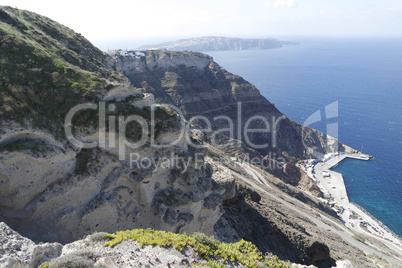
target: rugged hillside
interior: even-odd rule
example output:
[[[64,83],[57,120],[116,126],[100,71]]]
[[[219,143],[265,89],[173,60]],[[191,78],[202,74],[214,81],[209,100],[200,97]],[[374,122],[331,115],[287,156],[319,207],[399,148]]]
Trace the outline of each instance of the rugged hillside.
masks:
[[[68,111],[77,104],[87,101],[94,101],[104,94],[105,90],[117,85],[129,86],[127,79],[117,72],[105,67],[106,56],[83,37],[70,29],[59,24],[45,17],[33,13],[6,7],[1,7],[0,12],[0,58],[1,62],[0,77],[0,119],[3,123],[13,121],[25,126],[30,121],[31,125],[41,129],[47,129],[57,136],[62,136],[63,132],[61,128]],[[7,128],[0,128],[0,134],[4,134]]]
[[[0,7],[0,114],[0,220],[21,234],[37,242],[71,242],[96,231],[112,232],[137,228],[151,228],[179,233],[203,232],[209,235],[214,234],[222,241],[236,242],[243,238],[254,242],[262,253],[272,252],[285,260],[331,268],[339,259],[348,259],[365,267],[390,266],[401,256],[372,239],[355,235],[346,229],[329,207],[322,204],[312,194],[291,185],[297,185],[304,175],[292,163],[299,158],[309,157],[312,151],[352,150],[320,132],[300,126],[288,119],[261,95],[255,87],[240,77],[229,73],[205,54],[185,52],[157,51],[116,52],[111,55],[103,54],[80,35],[57,23],[36,14],[7,7]],[[254,129],[272,125],[271,133],[244,132],[246,120],[254,116],[259,116],[249,126]],[[255,145],[268,143],[268,147],[258,149]],[[246,160],[247,156],[261,161],[257,163]],[[236,132],[230,134],[230,120]],[[207,120],[211,122],[210,130],[199,130],[208,127]],[[13,249],[5,254],[15,255]],[[229,146],[222,146],[230,141],[234,142]]]
[[[205,116],[211,124],[212,129],[230,137],[229,131],[222,131],[229,128],[228,120],[216,118],[220,116],[228,117],[233,124],[232,138],[240,140],[263,155],[271,156],[274,154],[288,158],[303,159],[310,157],[311,153],[308,149],[315,150],[320,153],[327,153],[335,151],[351,151],[352,149],[317,131],[307,127],[303,127],[289,119],[275,108],[276,107],[261,95],[257,88],[239,76],[230,73],[213,61],[212,57],[200,53],[186,52],[176,52],[160,50],[142,51],[143,57],[132,56],[137,52],[127,52],[124,56],[118,52],[113,55],[117,61],[117,65],[113,66],[116,70],[121,70],[130,80],[134,86],[143,88],[146,92],[154,94],[156,102],[172,104],[183,112],[187,120],[200,115]],[[246,136],[243,131],[247,120],[258,117],[259,119],[252,120],[247,128],[252,129],[270,128],[267,133],[251,133]],[[199,120],[201,125],[205,125],[205,120]],[[265,148],[258,147],[267,144]],[[266,120],[266,124],[261,118]]]
[[[240,38],[236,38],[213,36],[205,36],[203,37],[184,39],[175,41],[152,45],[145,45],[140,47],[139,49],[164,49],[178,51],[186,51],[184,50],[203,52],[207,51],[228,50],[235,50],[258,49],[266,49],[279,48],[285,45],[299,45],[295,42],[282,41],[272,38],[260,39]]]
[[[2,66],[1,71],[0,184],[0,218],[21,233],[35,240],[69,242],[95,230],[113,231],[136,227],[150,227],[178,232],[202,231],[212,234],[214,223],[220,218],[223,188],[218,187],[211,177],[208,166],[189,162],[185,170],[181,163],[162,166],[157,162],[173,155],[184,161],[191,158],[195,153],[203,154],[203,150],[192,148],[183,142],[168,148],[155,148],[145,144],[140,150],[128,149],[123,155],[119,150],[122,144],[138,141],[142,136],[138,131],[141,126],[135,122],[126,124],[126,139],[115,134],[114,146],[91,148],[76,147],[66,139],[64,124],[67,113],[78,104],[90,102],[95,106],[95,110],[77,112],[72,121],[72,134],[80,137],[79,142],[87,143],[96,140],[102,131],[98,114],[102,101],[108,100],[107,105],[114,105],[114,110],[107,109],[107,116],[139,116],[149,123],[151,115],[150,108],[144,109],[137,103],[142,101],[142,90],[133,88],[123,75],[105,66],[108,58],[85,39],[64,26],[36,14],[3,6],[0,12],[1,25],[0,53]],[[161,143],[175,138],[179,133],[180,119],[167,109],[159,108],[154,111],[155,135],[156,142]],[[129,166],[129,153],[135,153],[139,159],[147,158],[156,161],[144,169],[139,166]],[[122,92],[130,98],[115,102]],[[104,128],[120,130],[112,122]],[[105,135],[109,146],[112,141],[112,136]]]

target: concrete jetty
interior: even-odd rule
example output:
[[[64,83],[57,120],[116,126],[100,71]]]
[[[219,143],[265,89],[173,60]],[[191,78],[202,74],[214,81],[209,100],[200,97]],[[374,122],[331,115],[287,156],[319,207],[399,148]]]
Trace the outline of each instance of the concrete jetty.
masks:
[[[362,160],[366,161],[372,158],[372,156],[360,153],[356,154],[348,153],[341,153],[337,154],[331,155],[322,162],[317,163],[315,167],[316,178],[316,182],[320,188],[324,188],[329,195],[330,199],[331,197],[333,201],[343,202],[344,201],[349,202],[346,188],[342,174],[331,170],[332,168],[336,166],[342,161],[347,158]],[[325,174],[329,174],[329,176],[325,176]]]
[[[306,172],[314,181],[323,193],[325,198],[327,198],[327,202],[332,205],[344,223],[348,227],[355,231],[366,234],[381,240],[388,246],[393,247],[393,244],[402,247],[402,240],[393,233],[381,223],[355,204],[350,202],[348,197],[346,188],[342,174],[336,172],[331,169],[347,158],[351,158],[365,161],[370,160],[372,156],[360,153],[336,153],[336,154],[327,154],[322,161],[314,160],[307,160],[307,165],[302,166]]]

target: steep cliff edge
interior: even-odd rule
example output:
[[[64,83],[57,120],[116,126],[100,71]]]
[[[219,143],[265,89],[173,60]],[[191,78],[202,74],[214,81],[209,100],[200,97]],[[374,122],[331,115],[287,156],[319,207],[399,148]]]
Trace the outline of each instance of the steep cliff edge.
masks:
[[[151,129],[146,129],[146,133],[139,133],[143,124],[150,125],[152,116],[154,142],[158,144],[175,140],[181,133],[181,119],[169,110],[162,107],[153,109],[143,107],[147,98],[138,88],[133,87],[125,76],[107,66],[108,57],[77,33],[49,19],[30,12],[3,6],[0,10],[0,59],[2,65],[0,71],[0,218],[20,233],[37,241],[47,241],[70,242],[96,230],[113,232],[121,229],[149,227],[165,230],[190,233],[200,231],[212,234],[214,225],[223,212],[221,207],[223,189],[212,180],[208,167],[202,161],[205,150],[187,146],[184,137],[173,146],[167,148],[151,147],[149,141],[138,148],[130,148],[125,144],[132,144],[151,133]],[[143,120],[134,122],[128,121],[131,116]],[[195,153],[200,159],[199,163],[193,162]],[[114,117],[125,121],[108,121]],[[89,145],[96,142],[96,148]],[[69,114],[71,122],[66,122]],[[70,127],[70,135],[65,131]],[[82,104],[89,105],[82,109]]]
[[[311,194],[283,182],[293,182],[298,175],[291,163],[300,158],[308,158],[314,151],[321,153],[337,150],[353,150],[310,128],[304,128],[288,119],[263,97],[254,86],[238,76],[229,73],[205,54],[188,52],[150,51],[117,52],[110,55],[103,54],[82,37],[62,25],[33,13],[2,6],[0,10],[0,116],[0,219],[21,234],[36,241],[71,242],[96,231],[116,232],[120,230],[147,227],[179,233],[202,232],[215,235],[223,241],[237,241],[241,238],[254,241],[261,253],[273,252],[282,258],[305,264],[320,262],[328,268],[340,259],[350,259],[354,263],[363,263],[366,268],[386,264],[386,260],[401,257],[369,238],[358,238],[368,242],[363,244],[334,217],[331,209],[321,203]],[[250,130],[262,129],[266,130],[245,132],[247,120],[254,117],[248,126]],[[381,259],[372,254],[366,255],[359,250],[380,253]],[[252,163],[247,157],[261,161]],[[255,145],[269,145],[259,148]]]
[[[305,159],[319,155],[336,151],[350,151],[354,150],[338,142],[334,139],[316,130],[302,126],[289,119],[264,97],[260,93],[257,88],[239,76],[230,73],[213,61],[212,57],[200,53],[167,51],[163,50],[142,51],[143,57],[136,57],[128,51],[124,56],[119,53],[110,53],[117,61],[113,68],[121,70],[134,86],[143,88],[145,92],[154,94],[157,103],[167,103],[179,108],[188,120],[195,119],[201,115],[205,117],[211,125],[211,129],[234,139],[240,140],[248,146],[254,148],[264,156],[275,154],[296,159]],[[248,129],[269,129],[264,133],[250,133],[245,136],[244,127],[251,118]],[[230,128],[233,132],[226,131],[230,123],[234,123]],[[205,120],[198,120],[201,125],[205,127]],[[315,156],[310,152],[316,151]]]

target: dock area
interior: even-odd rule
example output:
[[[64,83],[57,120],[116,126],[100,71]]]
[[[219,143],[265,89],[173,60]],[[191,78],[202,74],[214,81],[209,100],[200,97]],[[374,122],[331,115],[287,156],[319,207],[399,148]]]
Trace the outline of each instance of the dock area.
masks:
[[[373,157],[372,156],[365,154],[359,153],[355,154],[351,153],[338,153],[340,154],[336,154],[325,161],[326,165],[327,164],[332,168],[342,161],[346,158],[350,158],[360,160],[369,160]]]
[[[372,158],[371,155],[346,153],[342,154],[338,154],[332,155],[320,162],[315,165],[315,181],[317,185],[321,188],[323,192],[327,194],[327,197],[332,198],[333,201],[341,202],[344,201],[349,202],[346,188],[342,174],[339,173],[332,170],[331,169],[337,165],[342,161],[347,158],[362,160],[366,161]],[[329,174],[326,176],[324,175]]]
[[[369,155],[360,153],[336,153],[326,155],[321,161],[317,160],[306,160],[305,164],[302,168],[321,190],[324,196],[321,200],[331,205],[345,225],[355,231],[367,234],[396,244],[401,247],[402,245],[402,241],[385,226],[380,222],[358,206],[350,202],[342,174],[331,170],[335,166],[345,159],[349,158],[366,161],[373,157]]]

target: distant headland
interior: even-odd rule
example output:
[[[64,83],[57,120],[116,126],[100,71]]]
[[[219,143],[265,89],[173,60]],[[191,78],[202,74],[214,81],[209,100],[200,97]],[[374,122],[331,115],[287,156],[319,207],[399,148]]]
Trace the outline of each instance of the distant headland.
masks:
[[[281,48],[285,45],[299,45],[298,42],[283,41],[272,38],[259,39],[245,38],[236,38],[213,36],[207,36],[201,37],[187,39],[183,39],[175,41],[151,45],[144,45],[139,47],[139,49],[163,49],[179,51],[198,51],[203,52],[208,51],[231,50],[263,49]]]

